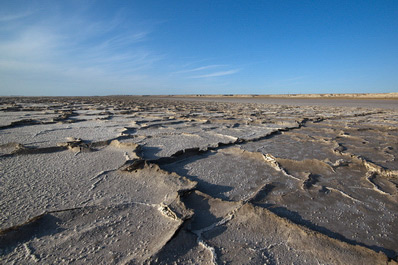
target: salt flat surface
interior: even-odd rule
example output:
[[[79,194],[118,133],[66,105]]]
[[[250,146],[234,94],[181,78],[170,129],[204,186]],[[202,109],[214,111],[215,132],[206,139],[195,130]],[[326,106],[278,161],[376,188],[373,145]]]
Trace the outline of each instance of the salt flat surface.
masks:
[[[308,98],[263,98],[229,97],[182,97],[182,96],[177,98],[180,100],[189,101],[219,102],[242,103],[270,104],[275,105],[305,106],[316,106],[349,107],[377,108],[394,109],[398,109],[398,99],[336,99],[318,98],[314,99]],[[158,97],[161,99],[168,99],[175,100],[174,98],[166,97]]]
[[[226,98],[186,99],[116,96],[85,98],[0,98],[0,263],[5,264],[238,264],[397,264],[398,244],[398,111],[392,99],[393,106],[376,101],[335,100],[272,99]]]

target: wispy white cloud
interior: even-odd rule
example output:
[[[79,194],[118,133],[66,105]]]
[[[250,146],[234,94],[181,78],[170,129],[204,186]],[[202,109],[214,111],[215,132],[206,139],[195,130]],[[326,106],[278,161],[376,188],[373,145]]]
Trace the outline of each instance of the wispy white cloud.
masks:
[[[0,22],[9,22],[14,20],[18,20],[29,16],[33,14],[35,12],[33,11],[26,11],[22,12],[14,14],[10,14],[4,15],[0,14]]]
[[[215,72],[201,75],[193,76],[189,77],[192,78],[203,78],[218,77],[222,76],[231,75],[236,73],[240,71],[239,69],[231,69],[233,70],[221,71]]]
[[[24,81],[26,87],[34,88],[40,86],[53,86],[53,83],[45,83],[50,78],[64,84],[88,84],[92,87],[132,87],[136,84],[144,86],[150,70],[155,63],[163,59],[162,55],[157,54],[150,50],[145,44],[149,35],[152,34],[150,28],[140,27],[126,27],[122,16],[116,16],[109,20],[98,20],[85,14],[74,14],[70,17],[63,13],[41,16],[36,14],[31,16],[29,26],[27,23],[18,21],[32,14],[32,12],[4,15],[0,17],[0,21],[7,21],[7,27],[1,27],[0,32],[6,37],[0,39],[0,76],[7,77],[7,83],[0,84],[0,94],[5,94],[13,85],[21,87]]]
[[[116,35],[110,38],[105,40],[96,47],[94,48],[101,49],[117,49],[121,47],[125,47],[127,45],[131,45],[140,42],[145,41],[147,36],[149,35],[149,32],[143,32],[138,32],[130,33],[124,34],[126,33]]]
[[[216,68],[221,67],[228,66],[226,65],[221,64],[217,64],[215,65],[211,65],[203,66],[191,69],[183,70],[175,72],[173,72],[177,74],[184,73],[188,73],[200,71]]]
[[[115,89],[115,92],[104,93],[137,93],[148,94],[145,88],[157,91],[178,87],[195,89],[210,86],[208,78],[215,77],[211,80],[213,86],[216,82],[215,78],[234,74],[239,71],[238,67],[220,63],[213,58],[202,59],[195,56],[187,57],[177,63],[174,57],[153,50],[151,41],[156,38],[154,26],[149,22],[135,21],[128,12],[114,12],[107,13],[105,18],[92,13],[92,8],[86,3],[78,9],[70,8],[66,10],[57,5],[63,5],[55,2],[50,9],[39,9],[31,6],[28,12],[22,12],[0,13],[0,35],[0,81],[0,95],[7,95],[19,89],[21,95],[31,95],[40,90],[40,94],[64,95],[71,94],[90,94],[91,91]],[[155,20],[154,25],[160,23]],[[127,88],[129,92],[122,92]]]
[[[13,59],[21,61],[44,60],[51,56],[55,50],[60,44],[57,34],[53,34],[44,28],[32,27],[28,28],[15,33],[15,37],[7,39],[0,40],[0,60],[3,60],[5,58],[9,59]]]
[[[183,69],[172,73],[172,74],[176,74],[183,77],[183,78],[194,79],[204,79],[214,77],[218,77],[230,75],[234,74],[240,71],[242,69],[227,69],[232,67],[231,66],[227,64],[207,64],[209,65],[205,65],[196,67],[192,67],[188,69]]]

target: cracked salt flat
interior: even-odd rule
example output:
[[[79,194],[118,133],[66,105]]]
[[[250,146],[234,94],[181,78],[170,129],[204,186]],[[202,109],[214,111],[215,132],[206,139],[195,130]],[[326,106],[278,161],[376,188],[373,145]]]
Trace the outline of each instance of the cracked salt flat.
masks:
[[[220,226],[204,234],[204,238],[210,245],[219,250],[217,256],[220,263],[243,264],[292,264],[376,264],[382,261],[378,255],[371,252],[366,248],[354,247],[336,240],[328,240],[322,235],[314,233],[277,216],[266,210],[246,204],[234,213],[232,218],[224,226]]]
[[[95,176],[100,172],[118,168],[125,163],[124,152],[107,148],[100,151],[81,154],[76,156],[74,152],[70,151],[66,151],[47,154],[21,155],[10,157],[1,158],[0,181],[0,200],[7,203],[2,203],[0,212],[1,216],[1,227],[3,228],[21,223],[47,210],[61,209],[75,207],[88,199],[90,195],[86,193],[92,184],[91,178]]]
[[[33,227],[25,227],[22,235],[16,234],[10,239],[6,238],[8,245],[0,245],[8,255],[4,262],[16,262],[20,264],[44,263],[48,264],[71,263],[85,264],[104,263],[130,263],[137,264],[142,263],[157,252],[173,235],[180,225],[181,221],[170,218],[162,214],[156,207],[149,205],[132,203],[102,207],[95,206],[72,209],[65,211],[48,213],[36,220]],[[29,240],[29,234],[35,233],[35,237]],[[148,229],[140,229],[144,226]],[[98,235],[102,235],[99,239]]]
[[[123,129],[123,125],[118,125],[93,121],[86,121],[82,122],[67,124],[34,125],[23,127],[5,129],[0,132],[0,144],[4,144],[12,142],[16,142],[31,147],[49,147],[56,146],[58,143],[65,142],[67,137],[80,138],[91,142],[104,141],[118,137]]]
[[[185,131],[174,131],[168,130],[164,133],[162,129],[158,129],[158,130],[150,132],[151,136],[137,139],[136,143],[142,145],[143,158],[148,159],[156,159],[162,157],[168,157],[182,150],[197,147],[204,149],[208,147],[216,145],[221,142],[224,143],[229,143],[235,141],[236,139],[228,136],[220,135],[202,131],[197,129],[192,131],[191,130]]]
[[[18,113],[18,119],[2,119],[1,171],[0,186],[2,207],[0,239],[0,260],[4,263],[96,263],[163,264],[177,263],[192,264],[256,264],[260,263],[275,264],[340,264],[348,262],[382,264],[396,264],[397,176],[395,164],[398,115],[395,110],[358,108],[306,107],[231,103],[172,101],[135,97],[110,97],[106,98],[2,98],[1,113]],[[29,129],[42,138],[43,143],[34,144]],[[24,120],[22,113],[32,113],[32,120]],[[47,111],[43,117],[33,112]]]
[[[256,190],[263,183],[272,181],[281,174],[271,167],[264,163],[264,159],[262,154],[254,154],[235,148],[222,149],[218,152],[210,152],[205,155],[201,155],[162,167],[169,171],[174,171],[178,174],[198,182],[198,189],[212,196],[226,200],[232,200],[236,201],[243,200]]]
[[[29,111],[23,112],[17,111],[19,112],[4,112],[2,113],[2,117],[0,121],[0,127],[7,126],[11,124],[20,120],[36,120],[42,122],[50,122],[59,115],[51,111],[35,111],[33,112]]]

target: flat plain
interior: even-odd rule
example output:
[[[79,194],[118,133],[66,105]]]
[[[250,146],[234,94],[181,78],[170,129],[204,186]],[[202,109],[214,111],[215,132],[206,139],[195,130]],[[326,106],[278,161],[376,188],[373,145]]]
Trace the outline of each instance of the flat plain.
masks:
[[[347,100],[295,99],[164,97],[109,96],[105,97],[0,97],[0,263],[9,264],[312,264],[397,264],[398,242],[398,103],[396,99]]]

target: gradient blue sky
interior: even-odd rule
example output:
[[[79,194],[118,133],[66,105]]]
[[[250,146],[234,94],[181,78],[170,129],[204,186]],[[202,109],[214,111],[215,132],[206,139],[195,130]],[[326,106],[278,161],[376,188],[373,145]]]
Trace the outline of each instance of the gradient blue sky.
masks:
[[[234,1],[174,0],[152,1],[33,1],[1,0],[0,5],[0,95],[100,95],[123,94],[277,94],[300,93],[367,93],[398,92],[398,0],[350,1]]]

